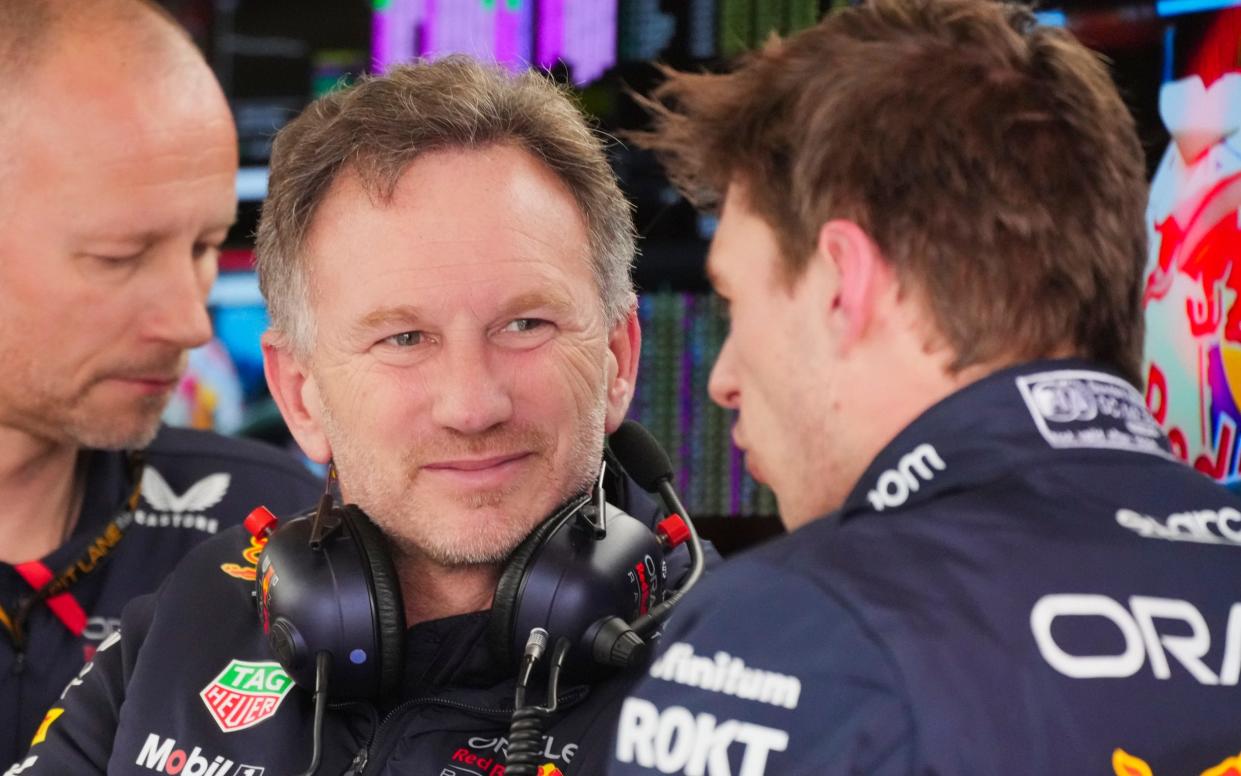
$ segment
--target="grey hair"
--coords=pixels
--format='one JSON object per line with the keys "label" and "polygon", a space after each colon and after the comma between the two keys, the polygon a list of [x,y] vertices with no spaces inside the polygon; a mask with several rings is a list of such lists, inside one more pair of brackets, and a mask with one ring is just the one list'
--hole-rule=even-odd
{"label": "grey hair", "polygon": [[631,209],[608,162],[601,137],[593,131],[566,91],[538,72],[528,71],[517,74],[458,55],[394,68],[385,75],[365,78],[355,85],[320,98],[279,132],[274,141],[268,193],[257,235],[257,265],[260,287],[269,307],[272,331],[301,353],[307,353],[314,338],[314,322],[310,313],[310,274],[303,255],[304,244],[317,209],[336,178],[345,171],[355,174],[369,194],[387,203],[403,173],[418,156],[430,152],[513,144],[540,158],[567,186],[581,210],[588,230],[591,266],[609,326],[621,322],[636,302],[631,276],[636,247]]}

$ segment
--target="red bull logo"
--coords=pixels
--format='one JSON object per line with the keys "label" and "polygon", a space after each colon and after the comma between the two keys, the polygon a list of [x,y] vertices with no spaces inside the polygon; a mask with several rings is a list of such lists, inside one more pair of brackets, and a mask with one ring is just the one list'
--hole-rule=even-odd
{"label": "red bull logo", "polygon": [[257,573],[257,565],[263,549],[267,541],[267,537],[250,537],[248,548],[242,552],[242,556],[246,563],[242,564],[232,563],[224,563],[219,567],[227,574],[235,578],[251,582],[255,581]]}
{"label": "red bull logo", "polygon": [[1207,86],[1198,75],[1163,85],[1159,109],[1173,140],[1153,180],[1148,215],[1150,246],[1143,296],[1147,330],[1146,362],[1147,406],[1167,433],[1175,454],[1220,482],[1241,484],[1241,321],[1241,160],[1236,131],[1241,128],[1241,73],[1227,73]]}
{"label": "red bull logo", "polygon": [[546,763],[538,767],[537,776],[564,776],[562,771],[552,763]]}
{"label": "red bull logo", "polygon": [[[1144,761],[1118,748],[1114,750],[1112,759],[1115,776],[1155,776],[1150,766]],[[1201,772],[1200,776],[1241,776],[1241,755],[1230,758],[1219,764]]]}

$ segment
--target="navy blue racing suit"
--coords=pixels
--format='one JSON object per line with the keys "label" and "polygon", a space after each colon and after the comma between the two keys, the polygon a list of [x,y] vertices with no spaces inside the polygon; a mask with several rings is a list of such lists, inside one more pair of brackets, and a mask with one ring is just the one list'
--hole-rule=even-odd
{"label": "navy blue racing suit", "polygon": [[138,508],[130,513],[127,502],[135,484],[128,455],[117,451],[86,451],[86,479],[80,516],[69,540],[44,558],[15,566],[0,563],[0,608],[12,621],[44,580],[72,567],[74,580],[65,593],[31,606],[25,621],[0,628],[0,771],[26,750],[50,707],[103,640],[119,627],[122,608],[134,597],[154,591],[187,552],[220,531],[239,523],[260,502],[291,512],[315,503],[324,486],[295,459],[268,445],[197,431],[164,427],[145,451]]}
{"label": "navy blue racing suit", "polygon": [[1241,771],[1241,545],[1241,498],[1175,459],[1137,391],[1123,380],[1081,361],[1050,361],[1004,370],[966,387],[933,406],[895,437],[869,466],[839,511],[729,562],[689,596],[667,625],[657,660],[623,705],[609,773],[618,776],[658,773],[715,776],[866,774],[1106,774],[1174,776]]}
{"label": "navy blue racing suit", "polygon": [[[272,658],[252,597],[261,544],[236,528],[205,543],[188,556],[156,595],[143,597],[126,608],[118,634],[99,648],[93,663],[65,691],[39,741],[11,774],[30,776],[172,773],[199,776],[283,776],[304,771],[312,757],[313,693],[295,685]],[[490,612],[482,611],[417,624],[406,631],[403,683],[398,695],[381,703],[333,703],[325,715],[321,774],[427,774],[431,776],[504,776],[514,698],[516,668],[492,652],[487,636]],[[557,712],[542,726],[540,776],[587,776],[601,773],[606,766],[618,706],[636,675],[628,673],[561,683]],[[627,479],[619,501],[626,511],[651,526],[664,514]],[[668,579],[679,580],[690,566],[685,546],[667,556]],[[528,698],[542,705],[546,690],[536,680]]]}

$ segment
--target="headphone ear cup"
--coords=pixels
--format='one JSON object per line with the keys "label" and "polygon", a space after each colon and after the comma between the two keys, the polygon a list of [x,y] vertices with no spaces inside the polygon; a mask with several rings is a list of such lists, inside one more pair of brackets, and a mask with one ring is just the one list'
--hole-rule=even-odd
{"label": "headphone ear cup", "polygon": [[518,607],[519,595],[527,569],[549,537],[563,524],[565,515],[556,514],[535,528],[510,556],[497,582],[488,629],[488,641],[493,654],[504,663],[516,664],[518,657],[524,646],[515,644],[513,630]]}
{"label": "headphone ear cup", "polygon": [[342,510],[342,520],[356,541],[364,560],[363,566],[369,570],[369,579],[378,625],[379,696],[383,697],[399,689],[404,665],[403,647],[406,627],[400,583],[383,534],[356,505],[348,504]]}

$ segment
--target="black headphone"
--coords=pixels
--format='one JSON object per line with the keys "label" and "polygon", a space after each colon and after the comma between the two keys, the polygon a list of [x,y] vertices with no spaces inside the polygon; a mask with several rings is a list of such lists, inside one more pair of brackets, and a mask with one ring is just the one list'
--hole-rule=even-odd
{"label": "black headphone", "polygon": [[[644,428],[627,422],[610,440],[611,448],[654,456],[658,482],[637,480],[646,490],[660,490],[671,514],[652,531],[647,525],[604,500],[604,473],[594,491],[568,500],[541,524],[510,554],[496,587],[487,640],[495,656],[517,670],[531,632],[543,628],[545,638],[568,639],[567,670],[585,677],[606,667],[627,667],[645,660],[648,640],[673,605],[700,578],[703,562],[697,534],[670,486],[671,464]],[[256,509],[245,522],[255,536],[267,538],[256,576],[256,597],[260,618],[274,657],[296,683],[325,694],[326,676],[331,676],[331,698],[338,701],[382,698],[400,689],[406,623],[400,584],[383,535],[356,504],[338,505],[328,492],[315,511],[280,524],[265,508]],[[676,591],[668,591],[665,552],[688,540],[692,569]],[[651,470],[650,462],[626,463],[629,470]],[[603,473],[618,466],[610,454],[605,459]]]}

